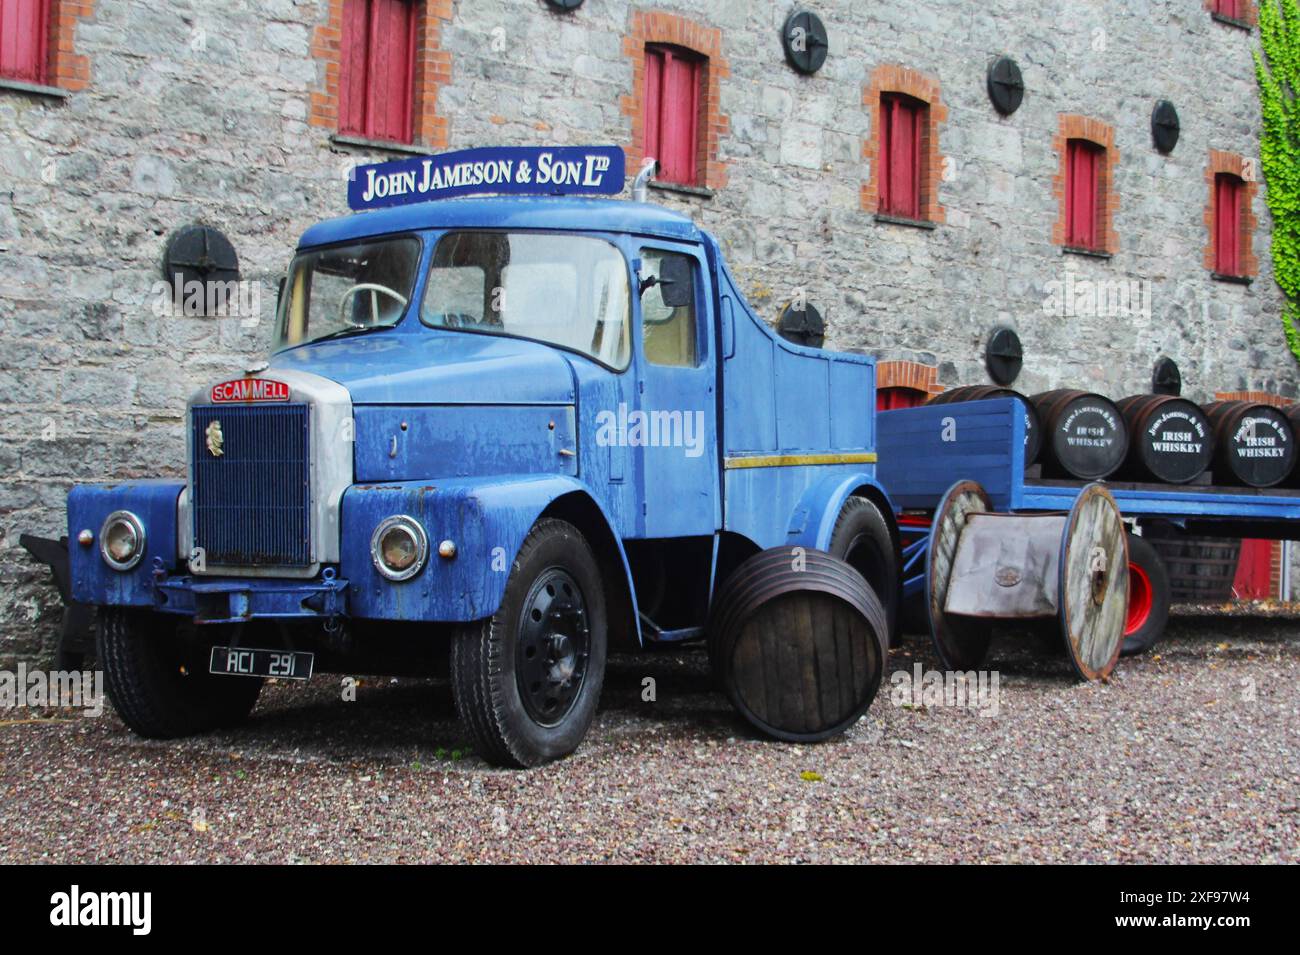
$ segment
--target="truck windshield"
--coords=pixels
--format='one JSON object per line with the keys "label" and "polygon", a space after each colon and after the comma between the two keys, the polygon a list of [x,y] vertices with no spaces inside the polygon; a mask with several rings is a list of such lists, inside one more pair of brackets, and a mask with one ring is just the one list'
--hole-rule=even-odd
{"label": "truck windshield", "polygon": [[434,252],[420,317],[428,326],[513,336],[554,344],[583,353],[615,369],[626,368],[630,354],[630,300],[627,264],[619,250],[607,241],[589,237],[556,234],[465,231],[444,234]]}
{"label": "truck windshield", "polygon": [[412,236],[362,242],[301,253],[293,260],[281,298],[277,320],[276,349],[333,336],[396,324],[406,312],[420,257],[420,242]]}

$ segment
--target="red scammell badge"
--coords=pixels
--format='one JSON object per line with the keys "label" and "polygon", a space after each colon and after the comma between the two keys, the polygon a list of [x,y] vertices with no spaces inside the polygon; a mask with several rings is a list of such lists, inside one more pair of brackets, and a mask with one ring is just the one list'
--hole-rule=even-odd
{"label": "red scammell badge", "polygon": [[223,382],[211,387],[211,399],[213,403],[253,401],[288,401],[290,397],[289,386],[285,383],[269,379],[245,378]]}

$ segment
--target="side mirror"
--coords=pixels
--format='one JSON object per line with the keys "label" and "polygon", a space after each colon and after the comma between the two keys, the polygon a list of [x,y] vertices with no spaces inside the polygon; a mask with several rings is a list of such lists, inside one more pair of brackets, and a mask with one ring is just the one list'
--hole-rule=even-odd
{"label": "side mirror", "polygon": [[287,281],[287,275],[283,275],[278,279],[278,283],[275,315],[279,315],[285,288]]}
{"label": "side mirror", "polygon": [[664,306],[670,308],[694,305],[693,276],[691,260],[685,256],[675,255],[666,255],[660,261],[660,265],[658,283],[661,287],[661,295]]}

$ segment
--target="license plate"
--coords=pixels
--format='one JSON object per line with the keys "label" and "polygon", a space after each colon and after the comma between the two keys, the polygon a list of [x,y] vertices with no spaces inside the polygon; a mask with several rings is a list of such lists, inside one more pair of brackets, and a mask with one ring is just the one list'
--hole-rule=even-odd
{"label": "license plate", "polygon": [[210,669],[211,674],[268,677],[295,680],[306,680],[311,677],[314,663],[314,653],[258,649],[235,648],[215,646],[211,650]]}

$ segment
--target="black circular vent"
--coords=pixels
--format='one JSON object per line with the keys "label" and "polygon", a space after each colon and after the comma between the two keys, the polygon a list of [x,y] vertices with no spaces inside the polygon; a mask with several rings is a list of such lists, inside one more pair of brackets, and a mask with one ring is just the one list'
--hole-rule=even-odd
{"label": "black circular vent", "polygon": [[1182,381],[1180,370],[1174,361],[1167,357],[1161,357],[1156,363],[1153,370],[1152,383],[1152,391],[1156,394],[1178,396],[1181,392]]}
{"label": "black circular vent", "polygon": [[1155,146],[1161,153],[1168,153],[1172,151],[1178,141],[1180,130],[1180,124],[1177,112],[1173,104],[1166,100],[1159,100],[1153,110],[1151,121],[1153,140]]}
{"label": "black circular vent", "polygon": [[794,69],[803,74],[811,74],[817,72],[825,62],[828,50],[828,36],[824,24],[816,14],[810,11],[801,10],[793,13],[788,17],[782,29],[782,40],[787,60]]}
{"label": "black circular vent", "polygon": [[994,330],[989,339],[986,349],[985,357],[987,370],[994,383],[1005,386],[1010,385],[1017,377],[1023,365],[1023,349],[1019,338],[1015,331],[1006,327],[1001,327]]}
{"label": "black circular vent", "polygon": [[816,348],[823,345],[825,334],[825,323],[820,313],[813,304],[806,303],[799,309],[792,302],[782,310],[778,325],[778,332],[784,338],[794,343]]}
{"label": "black circular vent", "polygon": [[990,64],[987,75],[988,95],[996,110],[1004,116],[1014,113],[1022,103],[1025,89],[1021,72],[1014,60],[1006,56],[1001,56]]}
{"label": "black circular vent", "polygon": [[210,226],[190,225],[175,232],[167,243],[163,259],[164,279],[172,286],[174,294],[184,295],[194,287],[191,283],[202,283],[205,302],[213,300],[208,288],[209,282],[222,284],[239,280],[239,263],[234,247],[222,232]]}

